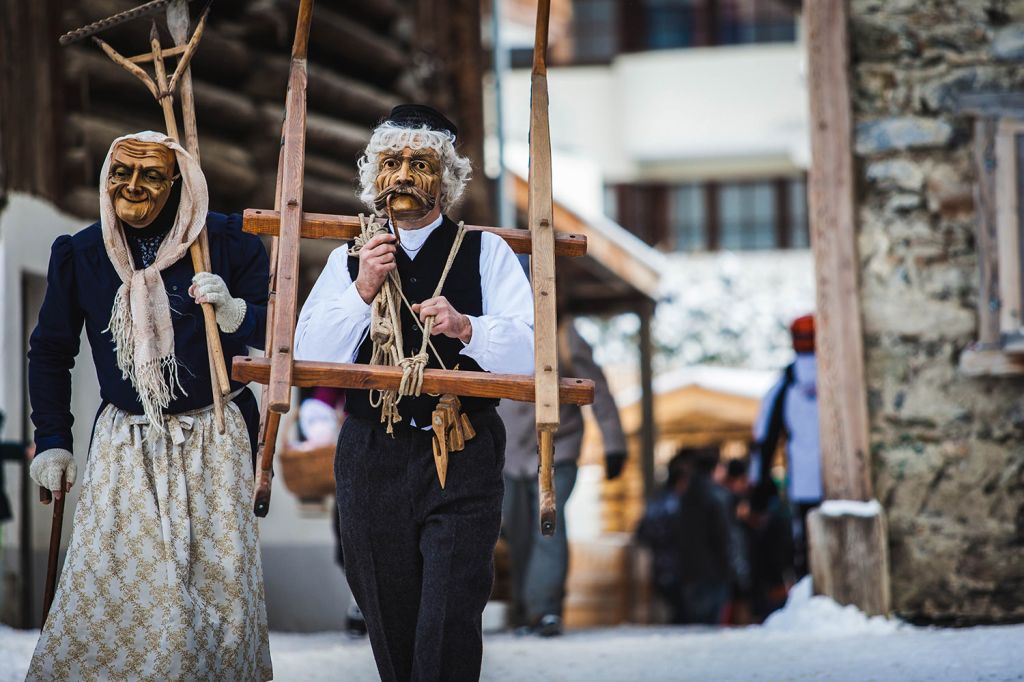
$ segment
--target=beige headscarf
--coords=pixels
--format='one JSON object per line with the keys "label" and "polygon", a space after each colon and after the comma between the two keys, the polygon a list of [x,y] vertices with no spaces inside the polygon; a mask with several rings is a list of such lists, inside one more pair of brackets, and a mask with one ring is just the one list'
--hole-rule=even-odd
{"label": "beige headscarf", "polygon": [[[151,425],[163,432],[162,412],[176,396],[176,390],[184,392],[179,382],[169,301],[160,272],[183,257],[204,226],[208,209],[208,190],[205,178],[197,162],[176,142],[162,133],[148,131],[119,137],[111,144],[100,174],[100,201],[101,227],[106,252],[122,282],[114,300],[109,328],[115,343],[118,364],[123,377],[131,380]],[[107,190],[107,179],[112,154],[117,144],[128,139],[160,143],[174,151],[182,184],[178,209],[173,226],[159,247],[154,262],[145,269],[135,270],[124,231]]]}

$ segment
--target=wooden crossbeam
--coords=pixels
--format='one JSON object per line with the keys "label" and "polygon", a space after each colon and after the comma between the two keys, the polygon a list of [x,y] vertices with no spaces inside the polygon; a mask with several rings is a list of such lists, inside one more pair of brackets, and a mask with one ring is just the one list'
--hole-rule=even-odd
{"label": "wooden crossbeam", "polygon": [[[535,397],[535,383],[533,377],[525,375],[431,369],[424,370],[422,392],[430,394],[450,393],[467,397],[501,398],[533,403]],[[293,366],[292,385],[302,387],[326,387],[385,390],[398,388],[402,375],[402,368],[387,366],[304,361],[296,361]],[[232,376],[236,381],[266,384],[270,381],[270,360],[264,357],[239,356],[233,359]],[[590,380],[574,378],[562,378],[559,384],[559,398],[562,403],[580,405],[592,404],[594,397],[594,383]]]}
{"label": "wooden crossbeam", "polygon": [[[304,213],[301,228],[301,237],[315,239],[329,239],[348,240],[357,236],[360,232],[359,218],[355,216],[312,213]],[[243,229],[247,232],[261,235],[278,236],[280,227],[280,214],[276,211],[264,209],[245,209],[243,216]],[[526,230],[469,225],[465,225],[465,229],[491,232],[503,238],[517,254],[532,254],[532,235]],[[580,257],[587,254],[587,239],[584,235],[573,233],[559,233],[554,236],[555,256]]]}
{"label": "wooden crossbeam", "polygon": [[[166,58],[183,54],[188,49],[188,45],[176,45],[175,47],[162,49],[160,52],[160,57],[166,59]],[[138,64],[154,61],[155,56],[153,51],[127,58],[127,61]]]}

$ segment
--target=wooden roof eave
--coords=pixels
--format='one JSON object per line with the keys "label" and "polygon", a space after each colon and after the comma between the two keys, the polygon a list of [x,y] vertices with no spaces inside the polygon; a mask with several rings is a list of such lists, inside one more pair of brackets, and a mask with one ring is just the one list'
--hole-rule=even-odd
{"label": "wooden roof eave", "polygon": [[[554,196],[554,222],[556,231],[584,234],[587,238],[587,254],[584,259],[594,259],[607,271],[626,284],[638,294],[652,301],[658,300],[662,268],[661,264],[664,259],[662,254],[610,220],[599,221],[587,220],[568,208]],[[517,210],[525,213],[527,202],[527,181],[516,173],[511,173],[515,180],[515,198]]]}

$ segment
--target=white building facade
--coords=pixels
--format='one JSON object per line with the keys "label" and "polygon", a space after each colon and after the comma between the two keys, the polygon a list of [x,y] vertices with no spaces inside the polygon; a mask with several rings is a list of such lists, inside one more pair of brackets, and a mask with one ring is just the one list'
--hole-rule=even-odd
{"label": "white building facade", "polygon": [[[565,197],[567,187],[586,204],[599,197],[606,215],[672,258],[654,327],[661,367],[706,361],[774,368],[788,359],[787,321],[814,308],[813,282],[806,205],[806,171],[809,161],[808,110],[798,16],[783,3],[772,0],[573,0],[570,24],[561,31],[562,43],[552,43],[548,76],[555,193]],[[528,30],[505,21],[513,67],[500,78],[506,165],[518,170],[528,141],[530,94]],[[724,324],[722,311],[733,306],[739,315],[719,334],[700,323]],[[607,325],[602,344],[613,344],[631,325]]]}

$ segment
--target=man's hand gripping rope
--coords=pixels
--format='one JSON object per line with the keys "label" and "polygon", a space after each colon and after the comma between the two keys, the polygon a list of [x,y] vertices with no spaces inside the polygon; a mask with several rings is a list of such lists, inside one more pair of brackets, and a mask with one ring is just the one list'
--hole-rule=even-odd
{"label": "man's hand gripping rope", "polygon": [[[398,391],[371,391],[370,404],[381,409],[381,422],[386,424],[388,433],[393,435],[393,424],[402,420],[397,406],[403,396],[420,396],[422,387],[423,373],[429,359],[427,352],[428,346],[443,369],[448,369],[430,339],[431,333],[439,333],[468,342],[472,334],[472,328],[467,317],[458,313],[440,293],[463,240],[465,230],[461,222],[443,271],[432,297],[420,304],[410,305],[403,292],[397,270],[395,236],[388,232],[386,226],[360,214],[361,234],[355,239],[349,255],[360,259],[359,272],[355,284],[358,293],[371,307],[370,337],[373,345],[370,363],[402,367],[403,374]],[[442,396],[432,416],[434,454],[439,480],[443,489],[446,479],[448,453],[462,450],[466,441],[475,435],[467,416],[460,413],[460,405],[457,396],[448,394]],[[401,304],[406,306],[422,330],[423,338],[419,352],[411,356],[404,357],[401,318]]]}

